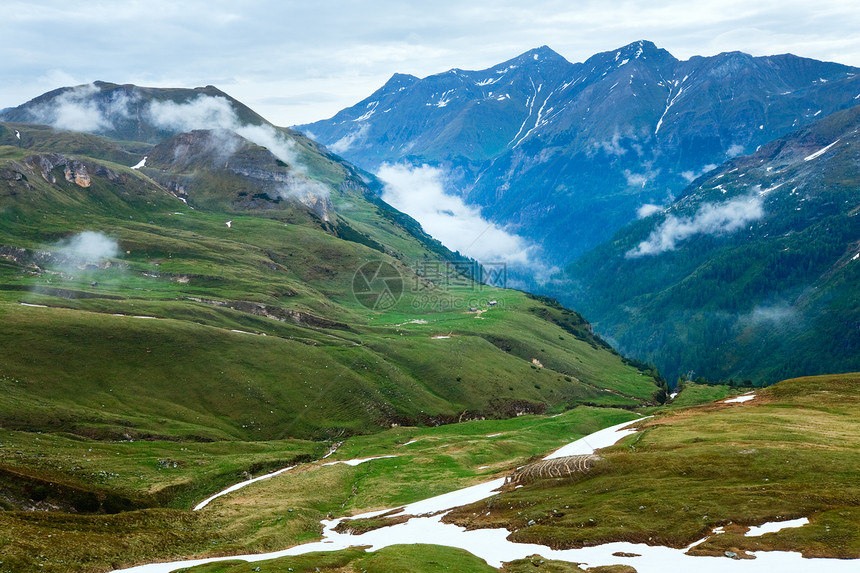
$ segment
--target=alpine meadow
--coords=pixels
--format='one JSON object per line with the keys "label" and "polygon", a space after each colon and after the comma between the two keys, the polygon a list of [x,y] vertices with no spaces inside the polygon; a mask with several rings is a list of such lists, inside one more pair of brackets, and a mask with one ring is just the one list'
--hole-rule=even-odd
{"label": "alpine meadow", "polygon": [[[149,25],[135,6],[86,15],[103,62],[85,58],[83,44],[69,41],[66,68],[101,73],[117,55],[133,56],[135,72],[84,84],[54,67],[32,82],[52,89],[0,111],[0,573],[476,572],[584,572],[599,573],[856,571],[860,551],[860,67],[787,53],[742,51],[680,57],[644,38],[607,51],[612,23],[582,60],[574,64],[546,45],[521,51],[519,31],[550,29],[585,18],[606,18],[589,7],[538,18],[534,7],[441,5],[433,17],[411,18],[400,41],[387,28],[415,7],[321,15],[319,7],[278,6],[202,7],[191,1],[181,9],[154,4]],[[465,30],[472,17],[485,23],[520,19],[495,66],[412,75],[439,60],[482,62],[500,48],[486,37],[469,55],[452,39],[414,50],[434,29]],[[285,126],[257,106],[330,104],[364,92],[330,117]],[[18,40],[36,22],[82,21],[54,4],[13,16]],[[19,44],[9,51],[10,87],[46,47]],[[276,69],[302,65],[307,85],[276,88]],[[353,67],[338,76],[343,93],[328,92],[325,63],[339,58]],[[394,61],[399,69],[366,90],[367,68]],[[165,66],[162,76],[135,57],[149,50]],[[225,46],[203,59],[184,42]],[[267,75],[252,91],[232,92],[260,74]],[[715,19],[707,34],[746,12]],[[678,19],[677,26],[708,11],[705,5]],[[280,30],[283,51],[271,49],[274,29]],[[367,44],[343,45],[335,32]],[[328,27],[301,24],[309,14]],[[174,63],[157,43],[174,46]]]}

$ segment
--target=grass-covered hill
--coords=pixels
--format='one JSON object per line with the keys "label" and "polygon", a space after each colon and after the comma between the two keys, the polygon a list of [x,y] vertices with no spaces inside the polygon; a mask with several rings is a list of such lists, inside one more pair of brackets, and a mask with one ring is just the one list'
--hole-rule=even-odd
{"label": "grass-covered hill", "polygon": [[[690,554],[724,556],[726,551],[743,556],[745,551],[801,551],[805,557],[859,558],[860,542],[856,525],[860,511],[857,476],[860,466],[858,451],[857,412],[860,377],[856,374],[791,379],[757,391],[750,401],[739,403],[720,402],[670,411],[641,424],[641,432],[600,453],[602,459],[590,473],[575,478],[542,480],[464,508],[444,518],[471,527],[507,527],[512,533],[509,540],[546,544],[556,548],[583,547],[617,540],[681,548],[707,537],[707,541],[690,550]],[[748,526],[803,517],[810,519],[808,525],[758,537],[746,537]],[[712,530],[721,526],[725,533],[713,535]]]}
{"label": "grass-covered hill", "polygon": [[[179,436],[209,439],[332,436],[405,423],[563,408],[581,403],[637,405],[659,391],[654,382],[591,337],[580,317],[514,291],[494,290],[457,275],[462,286],[446,291],[415,272],[459,261],[428,236],[414,232],[411,221],[375,200],[354,171],[333,161],[318,179],[307,165],[299,172],[264,149],[241,138],[227,168],[212,166],[204,152],[194,162],[160,161],[180,146],[173,138],[152,149],[154,167],[133,170],[114,162],[14,145],[3,146],[2,249],[3,334],[4,426],[61,430],[96,436]],[[202,143],[181,143],[187,155],[211,147],[213,132],[192,132]],[[15,129],[26,143],[46,130],[17,124],[0,135],[7,142]],[[397,300],[376,300],[376,287],[388,286]],[[104,245],[79,245],[82,238],[108,243],[110,252],[95,252]],[[368,272],[382,264],[391,277],[375,278]],[[357,276],[372,282],[363,296]]]}
{"label": "grass-covered hill", "polygon": [[599,331],[631,355],[654,361],[671,380],[692,370],[695,377],[773,382],[791,376],[860,370],[860,300],[858,294],[860,243],[860,106],[824,118],[806,128],[762,146],[755,154],[735,159],[694,182],[681,198],[661,211],[624,227],[613,239],[584,256],[567,269],[568,278],[577,285],[564,300],[582,310]]}
{"label": "grass-covered hill", "polygon": [[187,511],[191,504],[251,474],[321,457],[335,441],[406,425],[429,426],[481,418],[506,419],[529,413],[562,412],[585,403],[610,413],[658,401],[664,393],[651,373],[634,367],[593,334],[581,316],[551,301],[473,281],[474,267],[425,234],[415,221],[381,202],[373,191],[374,181],[295,132],[243,122],[234,110],[230,120],[152,140],[132,141],[26,123],[0,123],[0,430],[0,554],[27,556],[21,563],[1,558],[0,571],[37,566],[45,528],[70,541],[52,546],[62,555],[51,561],[51,571],[95,571],[156,554],[166,547],[200,550],[212,532]]}

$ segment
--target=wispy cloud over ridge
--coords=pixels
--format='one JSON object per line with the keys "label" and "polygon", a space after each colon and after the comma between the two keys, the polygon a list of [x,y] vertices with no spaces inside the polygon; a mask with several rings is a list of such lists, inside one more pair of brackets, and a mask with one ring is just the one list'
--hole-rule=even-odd
{"label": "wispy cloud over ridge", "polygon": [[129,106],[134,100],[134,96],[121,91],[116,91],[108,98],[101,100],[94,98],[100,92],[99,88],[91,83],[68,89],[49,102],[36,106],[29,110],[32,121],[61,129],[88,132],[98,132],[108,130],[114,127],[113,118],[121,117],[126,118],[130,116]]}
{"label": "wispy cloud over ridge", "polygon": [[678,243],[697,234],[714,235],[728,234],[740,229],[750,222],[760,219],[764,216],[763,202],[759,196],[744,196],[720,204],[708,203],[702,205],[693,217],[677,217],[671,214],[651,233],[647,239],[626,253],[627,258],[655,255],[676,249]]}
{"label": "wispy cloud over ridge", "polygon": [[202,94],[186,103],[178,103],[171,101],[152,101],[145,113],[156,126],[182,132],[198,129],[231,131],[256,144],[266,148],[279,159],[301,171],[306,171],[298,160],[294,142],[286,138],[270,125],[254,125],[241,122],[229,100],[223,97]]}

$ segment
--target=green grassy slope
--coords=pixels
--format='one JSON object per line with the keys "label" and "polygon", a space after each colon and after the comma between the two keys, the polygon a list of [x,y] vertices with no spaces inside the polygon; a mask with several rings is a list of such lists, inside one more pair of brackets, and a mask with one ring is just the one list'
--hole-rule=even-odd
{"label": "green grassy slope", "polygon": [[[258,505],[191,514],[190,505],[246,477],[321,457],[333,442],[396,428],[569,410],[583,404],[599,406],[577,422],[590,427],[633,414],[610,407],[632,408],[655,401],[662,393],[651,373],[636,369],[592,336],[582,317],[521,292],[487,287],[449,270],[462,261],[420,230],[417,223],[377,200],[359,172],[296,136],[298,167],[277,161],[266,149],[247,143],[224,165],[215,165],[192,137],[185,163],[173,161],[180,138],[152,146],[20,124],[0,124],[0,403],[0,543],[3,572],[38,567],[53,571],[103,571],[124,563],[209,551],[278,547],[318,536],[318,520],[327,513],[421,497],[427,491],[406,483],[346,502],[356,479],[375,483],[369,468],[335,467],[324,476],[303,470],[282,502],[302,509],[284,524],[271,516],[272,530],[260,525],[270,510]],[[489,461],[500,472],[563,440],[558,430],[524,443],[512,436],[484,454],[471,443],[462,449]],[[439,474],[427,483],[441,493],[485,476],[466,461],[427,451],[426,458]],[[320,190],[321,203],[288,193],[278,197],[271,181]],[[143,170],[129,169],[146,152],[154,157]],[[524,417],[485,425],[526,422]],[[386,279],[372,278],[382,264]],[[395,295],[380,299],[383,286]]]}
{"label": "green grassy slope", "polygon": [[[171,508],[132,509],[118,514],[82,514],[36,511],[0,511],[1,572],[36,569],[54,572],[105,570],[154,560],[271,551],[320,537],[320,519],[395,506],[499,477],[534,458],[600,428],[636,418],[636,414],[618,409],[580,407],[558,416],[527,415],[505,420],[481,420],[435,427],[397,427],[376,434],[347,438],[326,462],[395,454],[395,458],[380,459],[353,467],[341,464],[328,466],[306,460],[321,458],[322,444],[290,440],[263,442],[224,441],[209,443],[154,441],[101,442],[68,435],[0,430],[1,482],[6,487],[12,471],[31,477],[25,485],[41,493],[40,509],[61,502],[49,485],[67,485],[71,476],[90,482],[90,497],[80,493],[75,500],[82,506],[96,497],[111,504],[145,503],[157,499],[172,499]],[[218,489],[242,480],[243,461],[254,474],[303,462],[286,474],[252,484],[210,503],[203,511],[191,512],[186,509]],[[21,479],[7,487],[3,491],[21,491]],[[35,470],[54,481],[36,481]],[[441,555],[450,550],[432,549]],[[341,560],[344,555],[323,557]]]}
{"label": "green grassy slope", "polygon": [[[366,431],[396,423],[436,420],[563,408],[582,403],[637,405],[657,392],[651,378],[624,364],[620,357],[573,335],[535,311],[546,305],[517,293],[466,282],[458,289],[443,289],[416,276],[411,261],[436,260],[437,247],[387,218],[388,213],[350,187],[338,192],[336,177],[350,177],[349,173],[322,172],[324,182],[362,218],[363,242],[337,236],[350,219],[335,213],[325,222],[299,202],[286,201],[276,210],[238,209],[209,188],[210,202],[191,208],[200,195],[191,190],[187,206],[143,174],[110,162],[51,155],[9,146],[0,149],[8,184],[0,197],[4,225],[0,233],[4,256],[0,269],[0,311],[4,319],[3,345],[10,350],[1,364],[8,398],[1,407],[7,427],[72,431],[89,435],[177,435],[211,439],[263,439],[336,435]],[[354,295],[356,271],[367,263],[385,262],[398,277],[403,296],[388,308],[367,309]],[[59,245],[83,231],[97,231],[116,241],[118,248],[109,265],[70,260]],[[268,151],[251,147],[254,168],[279,173]],[[218,179],[218,170],[196,168],[206,173],[195,189]],[[73,179],[83,168],[89,175],[86,187]],[[475,304],[487,311],[481,315],[465,312]],[[176,171],[161,169],[158,177],[174,177]],[[252,187],[258,180],[245,177],[242,184]],[[492,309],[481,301],[499,300]]]}

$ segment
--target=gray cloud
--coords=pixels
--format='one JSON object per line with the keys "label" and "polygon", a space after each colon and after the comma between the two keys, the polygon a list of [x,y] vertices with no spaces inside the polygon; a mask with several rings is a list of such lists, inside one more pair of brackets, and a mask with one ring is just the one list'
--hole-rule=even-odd
{"label": "gray cloud", "polygon": [[734,199],[720,204],[708,203],[701,206],[693,217],[677,217],[671,214],[652,232],[647,239],[626,253],[627,258],[655,255],[675,249],[678,243],[697,234],[716,235],[729,234],[742,228],[747,224],[763,217],[764,213],[762,199],[756,195]]}
{"label": "gray cloud", "polygon": [[[644,3],[624,2],[610,6],[598,1],[537,0],[526,4],[512,0],[438,1],[428,11],[425,4],[383,0],[371,4],[360,2],[339,3],[337,11],[321,3],[267,0],[251,3],[193,0],[180,3],[156,0],[145,3],[116,3],[107,11],[102,4],[53,0],[7,0],[0,29],[4,41],[0,61],[0,108],[17,105],[55,87],[99,79],[144,85],[193,87],[213,83],[256,109],[277,124],[287,125],[323,119],[367,96],[397,71],[423,76],[453,68],[478,69],[487,67],[546,43],[573,63],[640,39],[649,39],[681,58],[738,50],[760,55],[790,52],[803,56],[860,65],[860,13],[851,2],[828,0],[812,3],[799,0],[764,0],[752,3],[739,0],[704,0],[693,6],[680,0],[666,0]],[[307,98],[307,93],[331,94],[335,99]],[[274,96],[285,100],[264,101]]]}
{"label": "gray cloud", "polygon": [[726,156],[729,158],[733,158],[743,154],[744,152],[744,146],[737,144],[732,144],[726,152]]}

